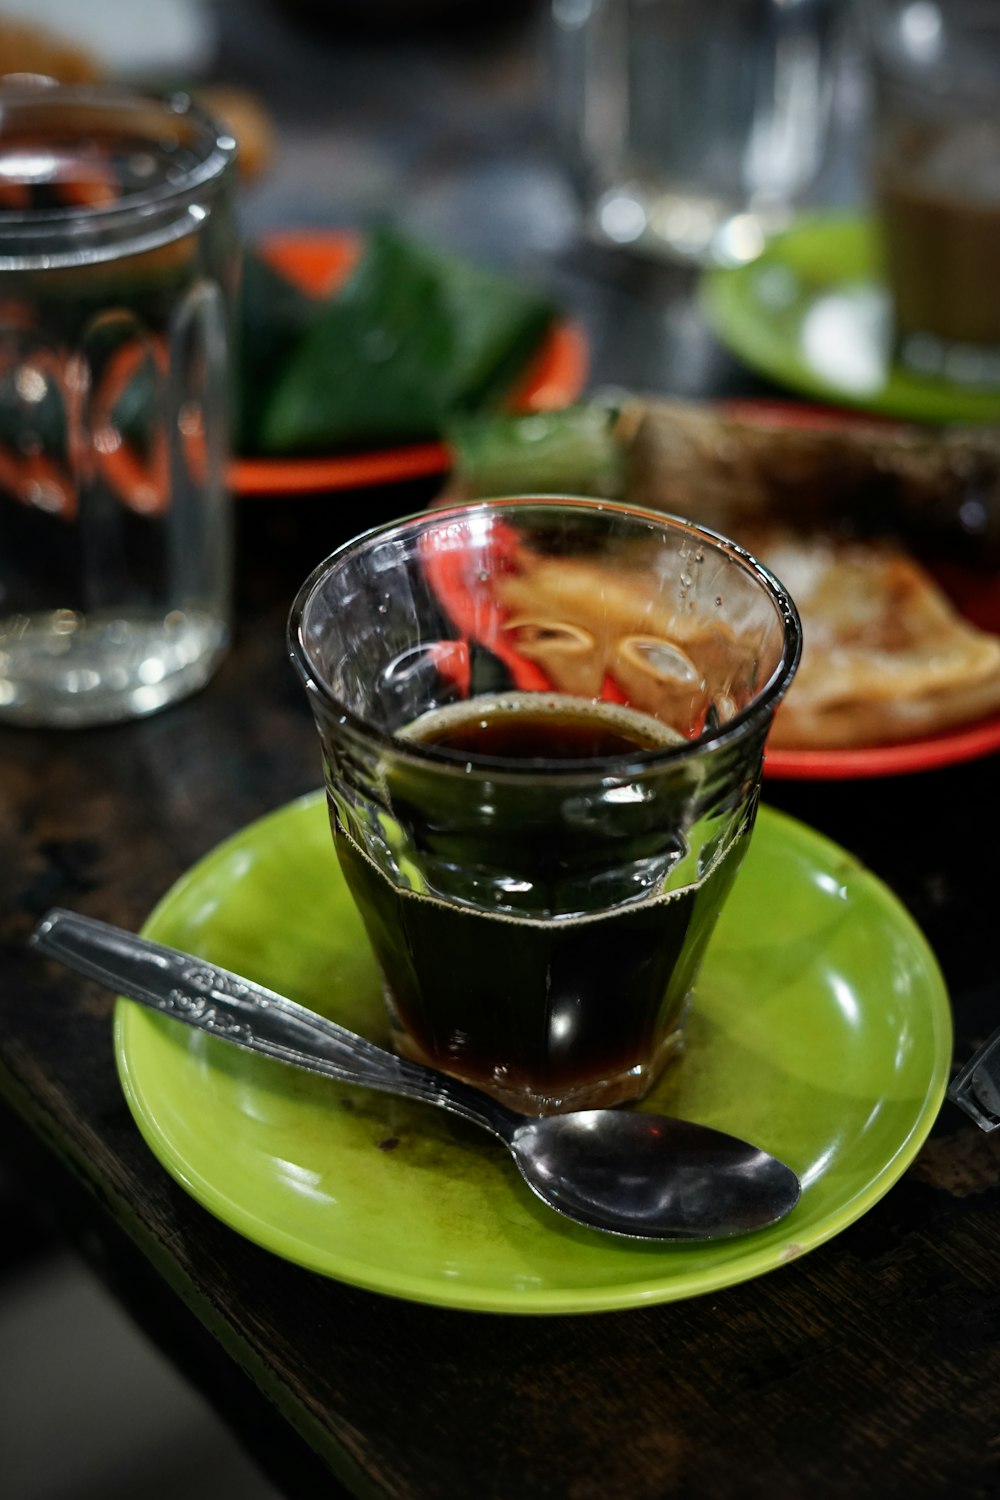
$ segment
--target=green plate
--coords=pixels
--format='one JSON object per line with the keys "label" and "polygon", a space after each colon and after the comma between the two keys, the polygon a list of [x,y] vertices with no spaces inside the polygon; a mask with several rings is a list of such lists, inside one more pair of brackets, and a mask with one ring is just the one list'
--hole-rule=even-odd
{"label": "green plate", "polygon": [[877,236],[870,220],[854,216],[810,216],[775,239],[758,260],[735,269],[715,269],[705,274],[700,287],[702,308],[717,337],[744,362],[776,382],[819,399],[907,420],[934,422],[994,422],[1000,419],[1000,390],[964,387],[944,380],[914,375],[891,361],[890,298],[879,276]]}
{"label": "green plate", "polygon": [[[649,1107],[711,1123],[752,1140],[789,1162],[804,1182],[801,1201],[782,1223],[741,1238],[705,1244],[650,1244],[580,1229],[544,1207],[525,1186],[506,1152],[485,1133],[427,1106],[340,1084],[261,1058],[124,1001],[117,1006],[115,1040],[120,1074],[133,1116],[157,1158],[196,1199],[228,1225],[282,1257],[345,1282],[405,1298],[465,1309],[518,1313],[575,1313],[669,1301],[707,1292],[772,1270],[829,1239],[869,1209],[901,1175],[925,1138],[943,1099],[951,1055],[950,1007],[937,965],[923,937],[893,895],[847,853],[794,820],[764,808],[746,860],[710,949],[689,1023],[687,1049],[649,1100]],[[339,874],[321,794],[313,794],[253,824],[206,856],[171,890],[146,924],[146,934],[237,970],[381,1041],[384,1024],[373,960]]]}

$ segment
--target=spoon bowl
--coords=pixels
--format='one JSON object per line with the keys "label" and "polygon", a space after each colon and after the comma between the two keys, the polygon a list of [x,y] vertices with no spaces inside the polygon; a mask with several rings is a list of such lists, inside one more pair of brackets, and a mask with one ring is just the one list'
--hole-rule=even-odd
{"label": "spoon bowl", "polygon": [[785,1216],[799,1199],[800,1185],[793,1170],[756,1146],[708,1126],[633,1109],[597,1109],[536,1118],[518,1114],[460,1079],[397,1056],[289,999],[206,960],[84,916],[56,908],[37,925],[30,942],[43,953],[121,995],[248,1050],[343,1081],[431,1103],[484,1128],[507,1146],[527,1185],[549,1207],[586,1228],[633,1238],[657,1240],[704,1240],[726,1238],[764,1228]]}
{"label": "spoon bowl", "polygon": [[790,1212],[801,1192],[797,1176],[780,1160],[738,1138],[704,1125],[633,1109],[600,1109],[527,1120],[517,1126],[508,1144],[527,1183],[549,1206],[577,1221],[605,1232],[645,1239],[698,1240],[730,1237],[766,1227]]}

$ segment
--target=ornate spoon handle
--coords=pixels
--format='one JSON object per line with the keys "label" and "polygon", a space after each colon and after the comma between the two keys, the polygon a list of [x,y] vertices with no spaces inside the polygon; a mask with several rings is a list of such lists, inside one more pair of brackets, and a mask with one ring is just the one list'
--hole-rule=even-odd
{"label": "ornate spoon handle", "polygon": [[81,914],[58,908],[51,910],[38,925],[30,940],[39,950],[110,989],[177,1020],[250,1050],[327,1076],[438,1105],[477,1123],[507,1140],[518,1118],[482,1093],[438,1071],[401,1058],[291,1000],[215,964]]}

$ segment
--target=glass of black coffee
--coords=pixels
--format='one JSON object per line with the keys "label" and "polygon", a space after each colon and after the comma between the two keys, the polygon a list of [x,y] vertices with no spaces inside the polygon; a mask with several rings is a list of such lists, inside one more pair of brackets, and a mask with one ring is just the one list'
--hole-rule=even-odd
{"label": "glass of black coffee", "polygon": [[398,1050],[475,1083],[518,1110],[538,1114],[608,1105],[643,1096],[681,1042],[683,1019],[705,949],[752,833],[767,729],[797,667],[802,635],[794,606],[774,577],[738,545],[681,519],[612,503],[563,497],[520,497],[431,510],[375,529],[347,543],[315,569],[295,598],[289,621],[289,646],[320,730],[334,845],[384,978],[391,1027]]}

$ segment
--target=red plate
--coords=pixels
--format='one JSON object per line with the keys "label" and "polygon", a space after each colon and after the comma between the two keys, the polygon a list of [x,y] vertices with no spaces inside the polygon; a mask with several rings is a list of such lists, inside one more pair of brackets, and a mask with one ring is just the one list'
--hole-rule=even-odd
{"label": "red plate", "polygon": [[[366,487],[446,473],[451,466],[451,453],[444,443],[434,441],[366,453],[267,459],[236,458],[230,466],[230,481],[235,492],[243,496],[301,495],[323,491]],[[312,231],[277,233],[267,237],[258,248],[279,271],[314,296],[327,296],[343,283],[361,253],[361,239],[349,233]],[[582,330],[573,323],[557,323],[550,331],[509,399],[513,409],[524,411],[551,410],[569,404],[580,394],[588,372],[588,351]]]}
{"label": "red plate", "polygon": [[764,776],[775,779],[809,779],[842,780],[892,776],[943,768],[1000,751],[1000,714],[969,726],[955,729],[935,736],[904,742],[850,749],[821,750],[774,749],[765,751]]}

